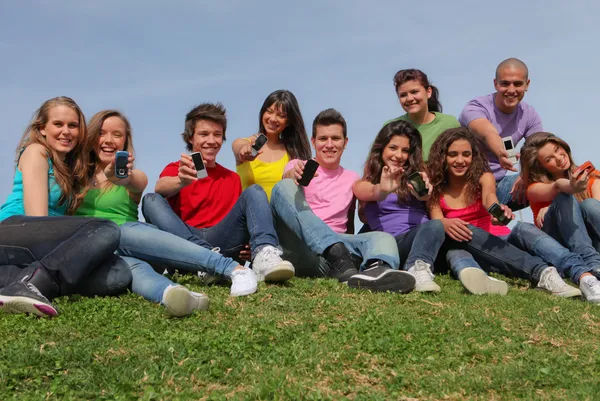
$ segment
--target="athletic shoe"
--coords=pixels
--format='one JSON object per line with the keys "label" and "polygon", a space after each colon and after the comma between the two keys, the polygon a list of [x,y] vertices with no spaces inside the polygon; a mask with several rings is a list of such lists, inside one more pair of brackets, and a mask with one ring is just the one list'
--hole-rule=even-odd
{"label": "athletic shoe", "polygon": [[506,282],[488,276],[484,271],[479,268],[471,267],[462,269],[459,273],[458,278],[462,284],[470,293],[478,295],[487,294],[493,294],[506,295],[508,291],[508,286]]}
{"label": "athletic shoe", "polygon": [[560,276],[555,268],[551,266],[548,266],[542,271],[540,279],[538,284],[536,288],[550,292],[553,295],[561,297],[572,297],[581,296],[582,292],[578,289],[568,285]]}
{"label": "athletic shoe", "polygon": [[257,285],[258,285],[256,276],[253,270],[252,270],[243,266],[242,270],[237,268],[232,271],[231,278],[232,283],[230,292],[230,296],[235,297],[240,296],[244,296],[252,294],[257,291]]}
{"label": "athletic shoe", "polygon": [[366,289],[375,292],[399,292],[403,294],[409,293],[414,289],[416,282],[415,278],[409,273],[405,271],[394,270],[386,263],[382,261],[376,261],[370,265],[367,269],[358,274],[353,275],[348,281],[348,286],[352,288]]}
{"label": "athletic shoe", "polygon": [[207,310],[209,306],[209,299],[207,295],[190,291],[190,290],[183,286],[179,285],[169,285],[164,291],[161,303],[164,305],[168,314],[175,317],[181,317],[190,315],[196,310]]}
{"label": "athletic shoe", "polygon": [[592,276],[586,276],[581,278],[580,282],[579,287],[581,291],[583,298],[589,302],[598,304],[600,301],[600,281],[596,277]]}
{"label": "athletic shoe", "polygon": [[[225,281],[225,277],[221,275],[208,273],[209,272],[198,271],[197,274],[199,278],[203,283],[203,284],[208,286],[221,284]],[[220,254],[220,247],[215,247],[210,250],[213,252]]]}
{"label": "athletic shoe", "polygon": [[264,245],[256,255],[252,263],[252,268],[256,276],[258,281],[281,282],[286,281],[294,277],[295,270],[293,266],[290,262],[282,260],[281,256],[284,252],[270,245]]}
{"label": "athletic shoe", "polygon": [[328,261],[330,265],[329,276],[338,280],[339,282],[344,283],[348,282],[351,277],[359,273],[358,267],[362,263],[362,259],[352,255],[345,246],[343,242],[337,242],[326,249],[322,256]]}
{"label": "athletic shoe", "polygon": [[30,278],[27,275],[23,280],[9,285],[0,290],[0,311],[7,313],[29,313],[41,317],[50,317],[58,315],[57,311],[47,298],[32,284],[25,281]]}
{"label": "athletic shoe", "polygon": [[418,292],[440,292],[441,288],[433,280],[434,276],[430,268],[430,264],[427,263],[421,260],[417,260],[408,270],[409,273],[413,275],[416,280],[416,284],[414,290]]}

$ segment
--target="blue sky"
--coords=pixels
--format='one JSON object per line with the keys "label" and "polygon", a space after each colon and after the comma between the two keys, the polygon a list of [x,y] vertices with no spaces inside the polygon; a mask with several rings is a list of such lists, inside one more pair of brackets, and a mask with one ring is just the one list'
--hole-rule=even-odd
{"label": "blue sky", "polygon": [[[541,115],[545,129],[562,137],[573,146],[576,162],[590,159],[600,165],[596,116],[600,84],[597,78],[600,2],[522,1],[487,2],[467,1],[405,3],[396,1],[304,1],[300,2],[192,1],[32,1],[1,1],[0,6],[0,117],[2,121],[0,159],[0,203],[11,191],[15,147],[34,110],[46,99],[63,94],[75,98],[88,118],[101,109],[118,108],[132,121],[137,160],[136,167],[148,173],[151,191],[163,166],[177,159],[185,147],[180,137],[186,112],[201,101],[222,102],[229,112],[228,139],[217,160],[229,169],[235,167],[230,145],[234,138],[251,135],[257,130],[259,109],[266,96],[275,89],[289,89],[297,96],[308,130],[316,113],[331,106],[342,112],[348,121],[349,144],[341,164],[360,173],[371,142],[384,121],[402,114],[392,83],[394,72],[406,68],[421,68],[439,89],[445,112],[457,116],[467,100],[492,92],[495,67],[504,58],[517,57],[528,63],[532,84],[525,98]],[[531,220],[529,210],[522,217]]]}

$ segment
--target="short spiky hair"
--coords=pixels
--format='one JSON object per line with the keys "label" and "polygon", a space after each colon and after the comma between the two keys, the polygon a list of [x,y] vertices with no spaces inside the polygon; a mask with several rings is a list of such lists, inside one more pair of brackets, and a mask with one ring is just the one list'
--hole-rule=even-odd
{"label": "short spiky hair", "polygon": [[223,131],[223,140],[226,140],[226,134],[227,120],[225,107],[219,102],[215,104],[211,103],[203,103],[195,107],[187,113],[185,121],[185,127],[184,131],[181,135],[186,145],[187,151],[192,151],[192,146],[189,142],[193,137],[196,124],[199,120],[209,120],[222,125]]}
{"label": "short spiky hair", "polygon": [[324,126],[328,126],[332,125],[337,124],[341,125],[343,129],[343,135],[345,139],[347,136],[347,126],[346,121],[340,112],[332,108],[330,108],[320,112],[315,118],[313,122],[312,131],[312,137],[316,139],[316,127],[319,125]]}

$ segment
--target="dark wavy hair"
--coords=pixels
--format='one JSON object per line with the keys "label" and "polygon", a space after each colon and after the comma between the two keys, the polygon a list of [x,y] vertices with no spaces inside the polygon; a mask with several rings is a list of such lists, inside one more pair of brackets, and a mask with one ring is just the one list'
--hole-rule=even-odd
{"label": "dark wavy hair", "polygon": [[426,88],[432,88],[432,94],[427,102],[429,112],[442,112],[443,108],[441,103],[439,100],[439,90],[435,86],[431,85],[426,74],[420,70],[416,69],[405,69],[397,72],[394,77],[394,84],[397,95],[399,88],[403,83],[410,81],[416,81]]}
{"label": "dark wavy hair", "polygon": [[311,158],[311,150],[304,123],[296,97],[289,90],[276,90],[269,95],[265,100],[259,112],[259,133],[266,133],[262,120],[264,114],[268,108],[274,105],[281,106],[282,110],[287,116],[287,125],[280,135],[280,138],[290,159],[298,159],[307,160]]}
{"label": "dark wavy hair", "polygon": [[[539,150],[548,143],[552,143],[565,149],[570,161],[570,167],[568,172],[565,172],[565,178],[569,179],[569,174],[573,173],[578,167],[574,162],[570,146],[563,140],[552,133],[544,132],[538,132],[528,137],[520,151],[520,163],[523,177],[530,183],[540,182],[545,183],[551,183],[555,181],[552,175],[539,163],[538,158]],[[580,201],[592,197],[591,191],[587,190],[573,195]],[[598,173],[594,172],[593,175],[598,177]]]}
{"label": "dark wavy hair", "polygon": [[364,166],[363,179],[374,184],[378,184],[384,164],[382,155],[384,150],[394,136],[403,136],[409,139],[409,156],[406,165],[403,167],[405,171],[400,177],[400,186],[397,192],[399,203],[407,202],[410,198],[410,193],[407,184],[407,178],[411,173],[424,170],[422,151],[422,139],[420,133],[410,122],[399,120],[386,124],[378,133],[372,145],[368,156]]}
{"label": "dark wavy hair", "polygon": [[428,161],[429,180],[433,188],[430,205],[438,205],[448,182],[448,168],[446,159],[449,147],[457,140],[465,140],[470,143],[472,150],[472,161],[466,175],[467,181],[467,198],[468,204],[474,203],[481,195],[481,190],[480,179],[484,173],[490,171],[489,164],[484,149],[483,143],[472,133],[465,127],[447,129],[436,139],[431,148]]}

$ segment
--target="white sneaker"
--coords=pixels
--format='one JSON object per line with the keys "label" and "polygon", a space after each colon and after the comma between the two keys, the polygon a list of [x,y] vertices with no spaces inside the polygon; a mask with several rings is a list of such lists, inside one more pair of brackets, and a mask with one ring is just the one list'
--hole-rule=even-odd
{"label": "white sneaker", "polygon": [[[217,274],[213,274],[206,272],[202,271],[198,271],[197,274],[200,280],[207,286],[220,284],[224,281],[224,277]],[[215,247],[210,250],[213,252],[220,254],[220,247]]]}
{"label": "white sneaker", "polygon": [[245,267],[244,268],[238,269],[239,268],[234,269],[231,275],[232,285],[231,284],[230,296],[234,297],[250,295],[256,292],[258,283],[256,276],[253,270]]}
{"label": "white sneaker", "polygon": [[421,292],[440,292],[441,288],[433,280],[434,276],[430,268],[430,265],[421,260],[417,260],[408,270],[416,279],[416,283],[414,291]]}
{"label": "white sneaker", "polygon": [[293,265],[289,262],[281,259],[282,251],[270,245],[265,245],[257,254],[252,262],[252,268],[256,275],[258,281],[263,281],[280,282],[290,280],[294,275],[295,271]]}
{"label": "white sneaker", "polygon": [[209,299],[207,295],[190,291],[190,290],[183,286],[174,284],[168,286],[164,291],[161,303],[165,306],[167,313],[172,316],[179,317],[188,316],[195,310],[207,310],[209,306]]}
{"label": "white sneaker", "polygon": [[549,266],[543,270],[538,284],[536,288],[538,289],[545,290],[549,292],[553,295],[561,297],[575,297],[581,295],[581,291],[578,289],[568,285],[560,276],[555,268],[551,266]]}
{"label": "white sneaker", "polygon": [[506,295],[508,291],[508,286],[506,282],[494,278],[487,275],[481,268],[469,267],[461,270],[458,275],[459,280],[462,284],[470,293],[478,295],[487,294],[493,294]]}
{"label": "white sneaker", "polygon": [[596,277],[592,276],[584,276],[580,281],[579,287],[582,293],[583,298],[592,303],[596,303],[596,304],[600,303],[600,281]]}

